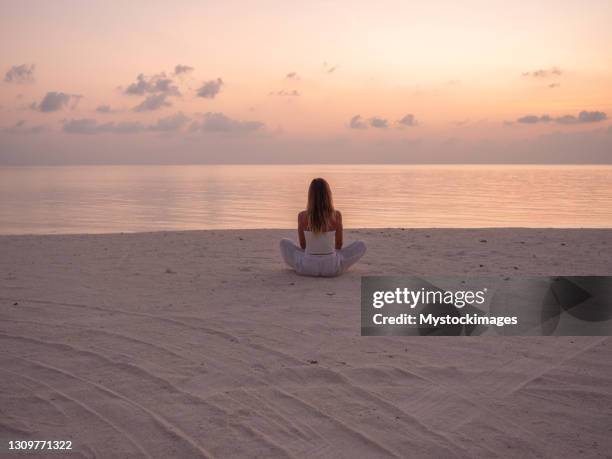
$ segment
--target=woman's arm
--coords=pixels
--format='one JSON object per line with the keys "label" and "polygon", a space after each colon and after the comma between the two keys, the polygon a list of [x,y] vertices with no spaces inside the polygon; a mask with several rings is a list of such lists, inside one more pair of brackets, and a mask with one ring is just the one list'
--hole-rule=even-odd
{"label": "woman's arm", "polygon": [[298,215],[298,233],[300,246],[304,251],[306,247],[305,233],[304,235],[305,221],[305,212],[300,212]]}
{"label": "woman's arm", "polygon": [[342,249],[343,241],[343,231],[342,216],[340,212],[341,211],[336,211],[336,218],[335,241],[335,246],[336,250],[338,250]]}

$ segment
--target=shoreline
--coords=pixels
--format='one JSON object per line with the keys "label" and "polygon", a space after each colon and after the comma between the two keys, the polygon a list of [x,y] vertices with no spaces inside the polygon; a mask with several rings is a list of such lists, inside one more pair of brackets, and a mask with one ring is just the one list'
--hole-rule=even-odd
{"label": "shoreline", "polygon": [[[199,229],[168,229],[137,231],[90,232],[66,233],[0,233],[0,238],[13,237],[35,237],[39,236],[43,237],[56,236],[95,236],[142,235],[172,233],[179,233],[234,232],[253,232],[257,231],[280,232],[297,232],[296,228],[203,228]],[[487,231],[507,231],[511,230],[524,231],[540,231],[544,230],[561,231],[600,231],[612,233],[612,227],[573,227],[569,226],[559,227],[525,227],[519,226],[497,227],[493,226],[469,227],[409,227],[369,227],[345,228],[344,232],[353,232],[357,233],[369,231],[476,231],[480,230]]]}

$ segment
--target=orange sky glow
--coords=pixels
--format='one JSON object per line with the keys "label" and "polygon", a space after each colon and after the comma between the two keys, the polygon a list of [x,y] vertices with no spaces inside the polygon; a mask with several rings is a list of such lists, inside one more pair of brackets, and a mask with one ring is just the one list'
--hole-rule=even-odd
{"label": "orange sky glow", "polygon": [[113,2],[101,1],[13,2],[0,0],[0,41],[0,164],[251,162],[301,163],[306,162],[575,162],[612,163],[612,2],[546,1],[533,2],[471,1],[295,2],[249,1]]}

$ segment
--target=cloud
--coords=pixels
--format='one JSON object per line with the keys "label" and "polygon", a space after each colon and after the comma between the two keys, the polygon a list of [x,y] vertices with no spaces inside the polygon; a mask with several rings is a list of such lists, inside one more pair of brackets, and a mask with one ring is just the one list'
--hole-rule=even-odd
{"label": "cloud", "polygon": [[553,120],[551,118],[549,115],[535,116],[537,115],[527,115],[522,117],[521,117],[516,120],[519,123],[526,124],[547,123]]}
{"label": "cloud", "polygon": [[110,105],[104,104],[102,105],[100,105],[96,108],[96,112],[101,113],[112,113],[116,111],[117,110],[113,110]]}
{"label": "cloud", "polygon": [[188,122],[190,119],[181,112],[176,113],[176,114],[158,119],[157,123],[147,126],[137,121],[113,122],[99,123],[97,120],[89,118],[64,120],[62,129],[65,133],[90,135],[102,133],[125,134],[132,134],[146,131],[161,132],[172,132],[181,130]]}
{"label": "cloud", "polygon": [[350,119],[349,126],[352,129],[366,129],[367,125],[361,116],[362,115],[355,115]]}
{"label": "cloud", "polygon": [[530,72],[525,72],[521,75],[525,77],[542,78],[546,78],[556,76],[560,76],[564,73],[561,69],[555,66],[549,69],[541,69]]}
{"label": "cloud", "polygon": [[286,79],[295,80],[300,80],[300,78],[296,72],[290,72],[286,74]]}
{"label": "cloud", "polygon": [[550,83],[552,84],[548,84],[548,88],[555,88],[560,87],[560,83]]}
{"label": "cloud", "polygon": [[582,110],[577,116],[571,115],[565,115],[553,118],[548,115],[543,115],[539,116],[533,115],[529,115],[518,118],[516,121],[522,124],[531,124],[555,122],[556,123],[565,125],[594,123],[603,121],[607,119],[607,115],[605,112],[597,111],[586,111]]}
{"label": "cloud", "polygon": [[149,126],[148,129],[152,131],[163,132],[169,132],[178,131],[186,125],[190,119],[181,112],[179,112],[173,115],[159,119],[156,124]]}
{"label": "cloud", "polygon": [[404,117],[397,121],[401,126],[408,126],[412,127],[413,126],[417,126],[417,122],[416,119],[413,114],[406,114]]}
{"label": "cloud", "polygon": [[570,115],[566,115],[555,119],[555,121],[561,124],[573,124],[594,123],[603,121],[607,119],[606,113],[599,111],[581,111],[577,117]]}
{"label": "cloud", "polygon": [[368,120],[368,121],[370,125],[371,126],[375,128],[384,129],[388,128],[388,121],[385,119],[377,117],[373,117]]}
{"label": "cloud", "polygon": [[33,103],[30,107],[35,110],[42,112],[53,112],[61,110],[67,106],[72,102],[71,108],[75,108],[82,96],[80,95],[68,94],[61,92],[51,91],[53,92],[48,92],[39,104]]}
{"label": "cloud", "polygon": [[11,134],[37,134],[45,130],[45,125],[39,125],[29,126],[25,120],[19,120],[12,126],[8,128],[3,129],[4,132]]}
{"label": "cloud", "polygon": [[[136,81],[128,86],[123,92],[129,95],[145,95],[146,97],[142,102],[132,109],[137,112],[150,111],[173,105],[166,99],[171,96],[180,96],[181,94],[173,79],[168,77],[165,72],[162,72],[151,76],[147,76],[141,73],[137,77]],[[175,71],[179,70],[184,72],[189,71],[184,69],[186,66],[176,65]]]}
{"label": "cloud", "polygon": [[[355,115],[350,119],[348,127],[352,129],[356,129],[361,130],[366,129],[370,126],[376,129],[386,129],[390,127],[388,119],[374,116],[366,120],[360,115]],[[416,118],[413,114],[407,114],[400,119],[396,123],[398,127],[412,127],[418,125]]]}
{"label": "cloud", "polygon": [[35,66],[34,64],[30,65],[23,64],[21,65],[14,65],[5,73],[4,81],[8,83],[28,83],[34,81],[34,74]]}
{"label": "cloud", "polygon": [[202,121],[196,121],[191,124],[190,131],[211,132],[233,132],[246,133],[258,130],[264,127],[264,123],[257,121],[243,121],[231,119],[222,113],[216,112],[208,112],[203,115]]}
{"label": "cloud", "polygon": [[300,93],[296,90],[283,90],[285,89],[275,92],[273,91],[269,93],[269,95],[274,96],[280,96],[295,97],[300,96]]}
{"label": "cloud", "polygon": [[178,75],[192,72],[195,68],[187,65],[176,64],[174,71],[174,75]]}
{"label": "cloud", "polygon": [[174,96],[179,96],[180,92],[178,88],[174,83],[174,81],[165,74],[165,71],[148,77],[141,73],[137,77],[136,82],[129,85],[124,91],[125,94],[132,95],[159,94],[164,94]]}
{"label": "cloud", "polygon": [[99,127],[97,121],[93,119],[73,119],[69,120],[64,120],[62,130],[67,133],[74,134],[95,134],[98,130]]}
{"label": "cloud", "polygon": [[607,115],[605,112],[597,111],[581,111],[578,118],[580,122],[598,122],[603,121],[607,119]]}
{"label": "cloud", "polygon": [[100,124],[94,119],[83,118],[85,119],[78,119],[64,120],[62,129],[65,133],[74,134],[86,134],[109,133],[128,134],[140,132],[144,130],[144,126],[139,122],[121,122],[117,123],[111,122]]}
{"label": "cloud", "polygon": [[144,129],[142,123],[138,122],[122,122],[116,123],[111,122],[100,125],[100,132],[106,132],[124,134],[130,134],[140,132]]}
{"label": "cloud", "polygon": [[325,61],[323,64],[324,71],[329,74],[334,73],[337,68],[337,66],[329,64],[329,63]]}
{"label": "cloud", "polygon": [[220,77],[215,80],[210,80],[203,83],[201,87],[197,91],[197,96],[210,99],[215,98],[220,91],[223,84],[223,81]]}
{"label": "cloud", "polygon": [[173,105],[168,101],[166,99],[168,95],[165,93],[160,93],[158,94],[153,94],[149,96],[142,102],[138,105],[133,108],[133,111],[140,112],[157,110],[161,108]]}

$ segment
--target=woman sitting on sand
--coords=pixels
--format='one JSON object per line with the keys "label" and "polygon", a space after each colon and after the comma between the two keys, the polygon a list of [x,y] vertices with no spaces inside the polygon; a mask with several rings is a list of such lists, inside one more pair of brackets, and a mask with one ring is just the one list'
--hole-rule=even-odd
{"label": "woman sitting on sand", "polygon": [[311,276],[324,276],[329,277],[339,275],[360,259],[367,250],[364,241],[356,241],[343,248],[343,230],[341,213],[333,207],[331,190],[328,183],[322,178],[312,179],[308,193],[307,209],[298,214],[298,231],[300,248],[287,238],[280,241],[281,254],[285,262],[299,274]]}

